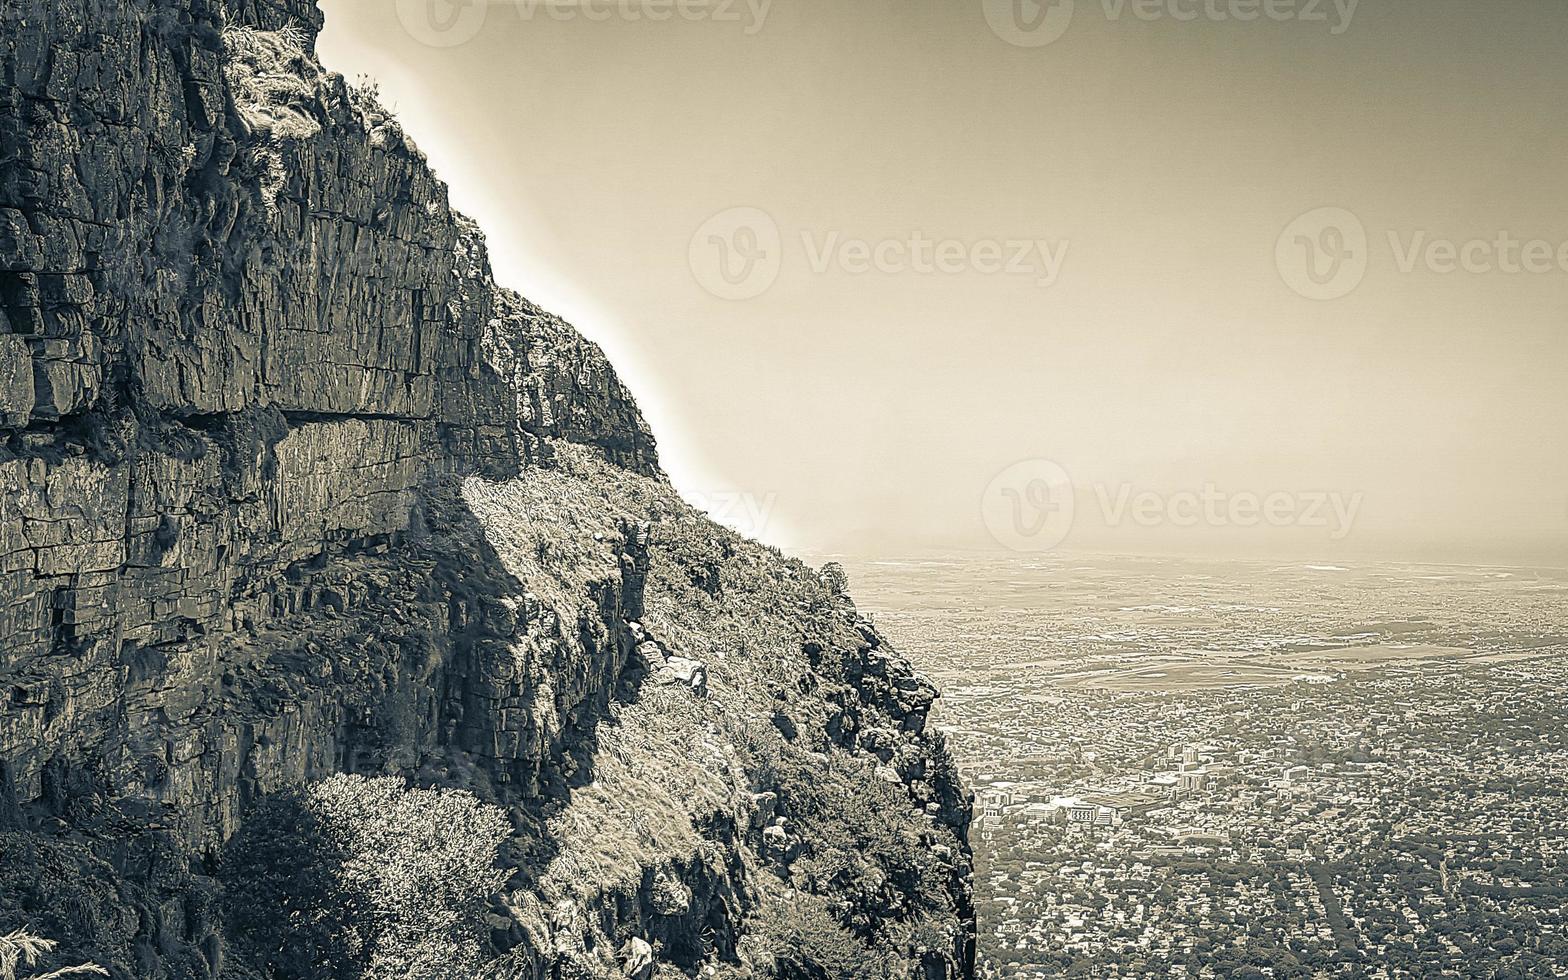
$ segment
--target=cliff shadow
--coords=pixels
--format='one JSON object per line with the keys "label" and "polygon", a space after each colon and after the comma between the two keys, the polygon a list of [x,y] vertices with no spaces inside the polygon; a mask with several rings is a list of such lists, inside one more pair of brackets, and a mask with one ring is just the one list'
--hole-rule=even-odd
{"label": "cliff shadow", "polygon": [[519,483],[470,480],[427,490],[416,518],[422,534],[410,546],[433,561],[433,576],[447,604],[450,657],[445,674],[444,741],[449,753],[468,761],[491,797],[508,808],[517,830],[507,848],[512,889],[533,890],[562,848],[550,831],[550,818],[570,804],[574,793],[592,784],[603,745],[599,734],[613,703],[636,703],[650,671],[636,654],[635,622],[643,613],[648,527],[611,521],[596,511],[608,532],[585,532],[588,502],[552,499],[550,509],[527,512],[514,498]]}

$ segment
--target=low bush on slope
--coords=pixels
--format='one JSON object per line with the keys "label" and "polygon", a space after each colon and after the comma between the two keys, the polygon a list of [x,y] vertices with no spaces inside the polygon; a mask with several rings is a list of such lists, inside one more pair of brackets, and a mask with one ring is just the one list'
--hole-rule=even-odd
{"label": "low bush on slope", "polygon": [[286,980],[362,979],[367,980],[435,980],[474,975],[487,958],[483,917],[488,897],[500,888],[506,874],[496,867],[497,848],[512,830],[503,811],[461,791],[408,789],[400,778],[340,775],[262,802],[229,847],[224,863],[225,903],[230,928],[257,965]]}

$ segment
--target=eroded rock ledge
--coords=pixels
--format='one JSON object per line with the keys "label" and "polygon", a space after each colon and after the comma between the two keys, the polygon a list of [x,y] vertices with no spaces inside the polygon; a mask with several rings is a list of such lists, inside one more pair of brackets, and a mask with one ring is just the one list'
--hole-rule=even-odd
{"label": "eroded rock ledge", "polygon": [[[973,970],[965,802],[940,740],[924,723],[934,695],[835,587],[808,568],[714,526],[682,504],[660,476],[653,437],[602,353],[563,322],[493,283],[479,230],[449,208],[445,190],[393,118],[313,59],[320,13],[302,0],[21,0],[0,19],[0,711],[0,930],[27,923],[63,941],[62,959],[95,959],[121,977],[254,976],[226,948],[218,901],[221,850],[260,798],[339,772],[394,773],[424,785],[460,786],[508,809],[516,832],[505,853],[513,877],[489,915],[496,976],[821,976],[778,942],[780,915],[809,900],[897,975],[946,979]],[[858,787],[885,806],[832,819],[822,786]]]}

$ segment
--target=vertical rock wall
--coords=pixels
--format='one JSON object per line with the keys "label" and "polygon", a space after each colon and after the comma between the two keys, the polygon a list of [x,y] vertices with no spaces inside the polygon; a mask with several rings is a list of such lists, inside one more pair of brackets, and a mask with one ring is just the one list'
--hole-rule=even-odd
{"label": "vertical rock wall", "polygon": [[[392,119],[313,63],[309,51],[320,13],[310,3],[25,1],[6,11],[0,104],[0,512],[0,670],[28,681],[0,730],[10,780],[22,801],[38,798],[50,758],[100,755],[138,733],[125,709],[133,659],[207,660],[233,631],[260,627],[290,570],[348,548],[389,541],[407,531],[421,483],[449,473],[511,474],[552,435],[601,444],[613,459],[647,473],[656,467],[652,437],[601,354],[559,322],[493,285],[478,230],[450,212],[445,191]],[[279,92],[253,81],[264,71],[298,76]],[[290,25],[305,32],[278,38],[251,32]]]}

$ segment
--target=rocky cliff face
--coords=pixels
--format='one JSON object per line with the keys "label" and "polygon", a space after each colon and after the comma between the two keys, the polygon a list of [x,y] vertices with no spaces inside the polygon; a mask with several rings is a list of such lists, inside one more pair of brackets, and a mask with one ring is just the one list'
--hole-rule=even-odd
{"label": "rocky cliff face", "polygon": [[[119,977],[253,976],[268,970],[230,950],[221,909],[223,849],[260,800],[339,772],[398,774],[419,785],[458,786],[506,809],[515,831],[502,856],[512,875],[487,916],[493,976],[849,976],[797,936],[805,906],[888,976],[960,977],[972,969],[965,802],[940,741],[924,724],[934,693],[883,641],[830,579],[708,523],[678,500],[660,475],[653,437],[602,354],[561,321],[493,283],[478,228],[453,212],[420,153],[374,98],[322,69],[312,52],[321,14],[304,0],[7,0],[0,32],[0,878],[0,932],[24,923],[63,941],[64,960],[96,959]],[[846,815],[824,787],[885,806]]]}

